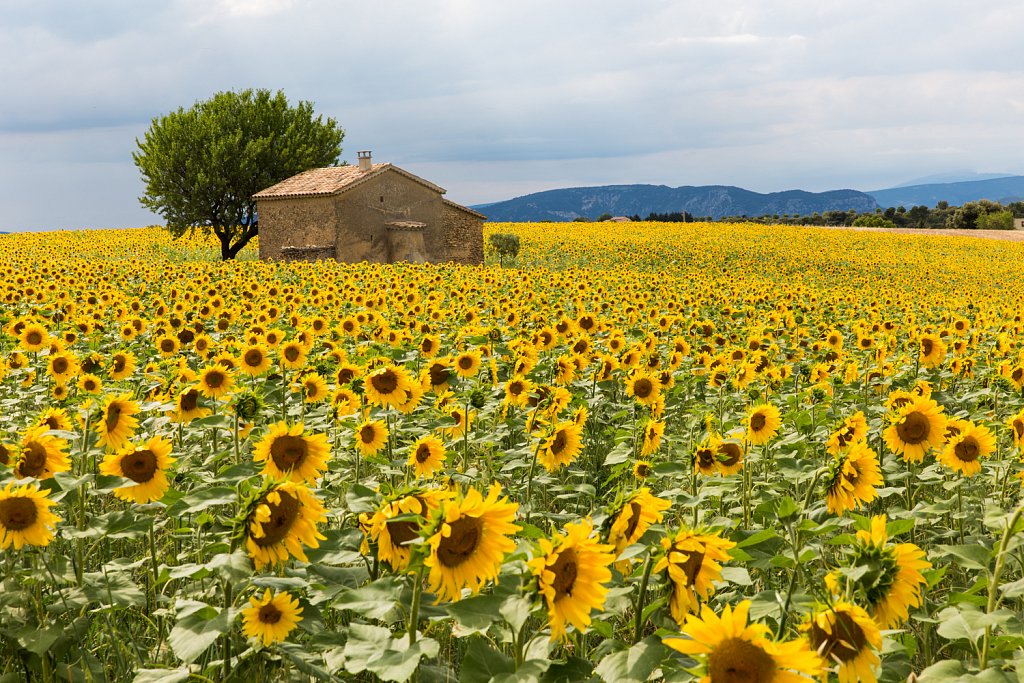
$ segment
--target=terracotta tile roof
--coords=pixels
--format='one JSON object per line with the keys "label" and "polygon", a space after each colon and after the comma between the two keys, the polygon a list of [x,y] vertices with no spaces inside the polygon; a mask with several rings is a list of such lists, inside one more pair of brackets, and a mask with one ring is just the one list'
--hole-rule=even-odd
{"label": "terracotta tile roof", "polygon": [[280,199],[311,196],[324,196],[338,194],[381,174],[390,169],[444,195],[445,189],[389,163],[380,163],[371,165],[370,171],[361,171],[357,165],[351,165],[312,169],[298,174],[282,181],[253,195],[253,199]]}
{"label": "terracotta tile roof", "polygon": [[474,210],[462,205],[456,203],[450,200],[443,198],[443,203],[451,207],[469,214],[482,219],[486,220],[487,216]]}

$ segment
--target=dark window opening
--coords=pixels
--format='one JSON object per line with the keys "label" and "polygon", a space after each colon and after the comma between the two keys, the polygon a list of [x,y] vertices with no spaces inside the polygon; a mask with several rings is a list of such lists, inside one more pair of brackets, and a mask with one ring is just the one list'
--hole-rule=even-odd
{"label": "dark window opening", "polygon": [[385,199],[384,201],[384,196],[380,196],[380,202],[383,203],[384,203]]}

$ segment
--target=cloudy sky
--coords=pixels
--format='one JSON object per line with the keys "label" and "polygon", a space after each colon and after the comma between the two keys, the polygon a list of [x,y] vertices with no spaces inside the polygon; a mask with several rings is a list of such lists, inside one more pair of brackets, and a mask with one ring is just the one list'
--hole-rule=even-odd
{"label": "cloudy sky", "polygon": [[1024,173],[1024,4],[1017,0],[630,0],[379,0],[352,2],[345,0],[0,0],[0,230],[136,226],[160,220],[137,203],[143,186],[130,154],[153,117],[228,89],[280,88],[293,100],[309,100],[346,129],[342,158],[354,163],[356,150],[372,149],[375,161],[390,161],[448,188],[448,198],[470,205],[558,187],[626,183],[678,185],[731,184],[759,191],[883,188],[928,175],[955,172]]}

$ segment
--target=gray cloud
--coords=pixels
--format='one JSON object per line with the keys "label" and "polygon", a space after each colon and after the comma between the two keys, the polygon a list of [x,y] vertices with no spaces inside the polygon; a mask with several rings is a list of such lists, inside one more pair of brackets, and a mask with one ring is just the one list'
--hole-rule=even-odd
{"label": "gray cloud", "polygon": [[86,4],[42,0],[7,0],[0,40],[0,229],[38,229],[92,225],[138,225],[158,220],[137,205],[142,184],[130,159],[135,140],[153,117],[226,89],[253,87],[281,88],[293,99],[308,99],[346,128],[345,159],[364,148],[440,183],[456,201],[483,202],[559,186],[644,182],[672,185],[726,183],[762,190],[880,187],[948,169],[1024,172],[1015,145],[1024,132],[1024,61],[1017,29],[1024,21],[1024,6],[1014,0],[853,2],[721,0],[715,3],[661,0],[498,3],[480,0],[341,2],[326,0],[180,0],[164,3],[100,0]]}

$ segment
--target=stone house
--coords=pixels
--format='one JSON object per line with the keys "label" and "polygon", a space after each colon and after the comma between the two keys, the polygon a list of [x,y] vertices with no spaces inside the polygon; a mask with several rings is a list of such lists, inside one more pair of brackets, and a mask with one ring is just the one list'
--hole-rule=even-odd
{"label": "stone house", "polygon": [[483,215],[444,198],[445,189],[389,163],[373,163],[370,152],[358,152],[359,165],[312,169],[293,176],[255,194],[259,223],[259,256],[265,260],[315,260],[331,258],[346,262],[394,263],[399,261],[420,262],[455,262],[465,264],[483,264]]}
{"label": "stone house", "polygon": [[1014,229],[1019,230],[1024,230],[1024,218],[1014,218]]}

